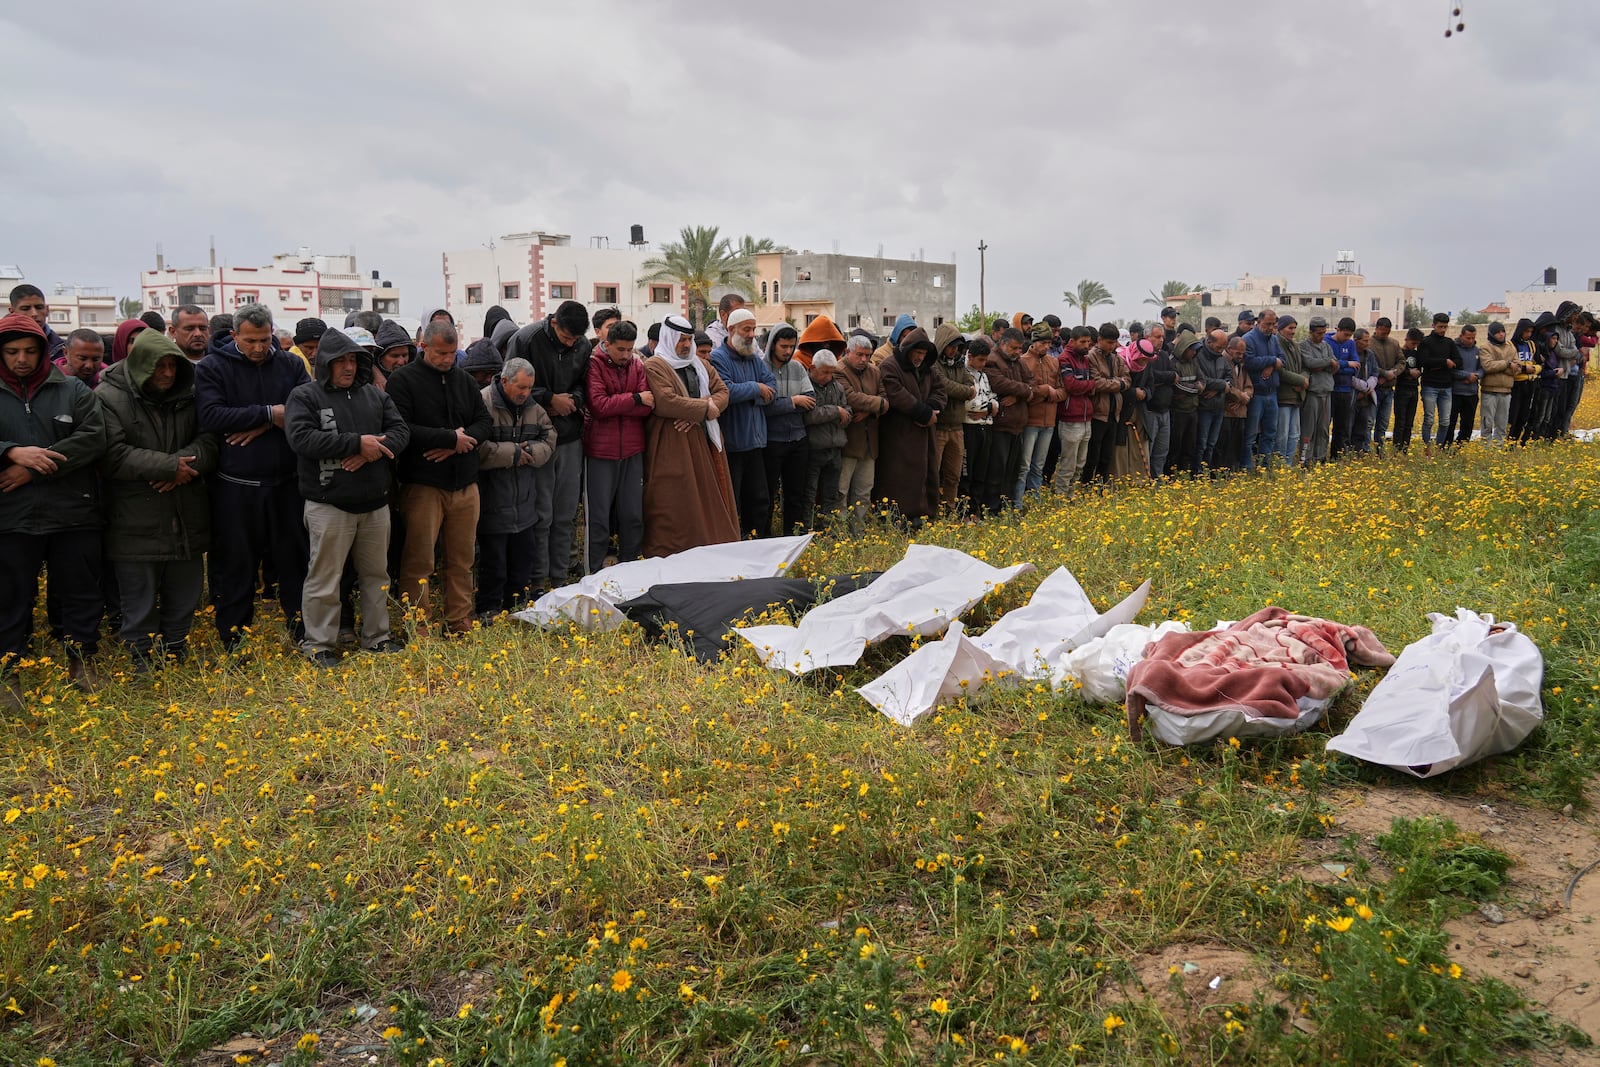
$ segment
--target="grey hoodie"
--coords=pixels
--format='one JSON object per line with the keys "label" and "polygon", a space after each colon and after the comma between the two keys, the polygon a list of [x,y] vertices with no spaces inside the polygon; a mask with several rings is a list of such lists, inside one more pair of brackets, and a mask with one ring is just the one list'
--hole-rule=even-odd
{"label": "grey hoodie", "polygon": [[517,324],[508,318],[497,323],[490,337],[491,342],[504,358],[511,337],[515,335],[519,328]]}
{"label": "grey hoodie", "polygon": [[1308,337],[1299,342],[1302,365],[1309,378],[1307,395],[1331,395],[1334,384],[1334,375],[1333,370],[1336,360],[1332,349],[1325,339],[1320,342],[1314,342]]}

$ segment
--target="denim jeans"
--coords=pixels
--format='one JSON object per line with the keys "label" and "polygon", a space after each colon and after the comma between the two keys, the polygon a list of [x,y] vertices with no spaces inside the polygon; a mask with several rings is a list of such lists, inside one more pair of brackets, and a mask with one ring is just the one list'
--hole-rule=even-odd
{"label": "denim jeans", "polygon": [[1037,491],[1042,485],[1043,469],[1049,450],[1051,437],[1054,433],[1054,424],[1047,426],[1027,426],[1023,431],[1021,442],[1021,456],[1012,495],[1013,504],[1020,507],[1025,492]]}
{"label": "denim jeans", "polygon": [[[1422,419],[1421,438],[1425,448],[1437,443],[1442,449],[1448,442],[1448,425],[1452,402],[1452,386],[1423,386],[1420,391],[1423,414]],[[1437,439],[1430,439],[1430,432],[1434,430],[1436,412],[1437,414]]]}
{"label": "denim jeans", "polygon": [[1395,395],[1394,390],[1379,388],[1376,394],[1376,407],[1372,432],[1373,445],[1378,454],[1382,455],[1385,438],[1389,430]]}
{"label": "denim jeans", "polygon": [[1198,413],[1198,461],[1195,469],[1198,474],[1200,467],[1209,466],[1212,462],[1214,449],[1219,438],[1223,420],[1223,409],[1219,407],[1215,409],[1201,409]]}
{"label": "denim jeans", "polygon": [[1253,394],[1247,412],[1243,450],[1244,470],[1251,471],[1255,470],[1257,454],[1261,457],[1263,466],[1270,468],[1272,457],[1274,453],[1278,422],[1278,397],[1271,389]]}
{"label": "denim jeans", "polygon": [[1278,408],[1277,453],[1282,461],[1292,467],[1298,460],[1301,431],[1301,408],[1299,404],[1292,405],[1280,403]]}

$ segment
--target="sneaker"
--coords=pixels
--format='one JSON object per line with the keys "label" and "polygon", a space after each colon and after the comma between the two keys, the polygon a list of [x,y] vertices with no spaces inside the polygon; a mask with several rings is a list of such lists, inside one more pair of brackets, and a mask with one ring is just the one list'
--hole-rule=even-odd
{"label": "sneaker", "polygon": [[313,664],[320,668],[329,669],[336,667],[340,664],[342,657],[337,651],[327,650],[320,650],[313,653],[309,657]]}
{"label": "sneaker", "polygon": [[348,649],[357,647],[359,643],[358,635],[354,629],[341,629],[338,633],[336,643],[339,648],[344,649]]}
{"label": "sneaker", "polygon": [[366,652],[377,654],[392,654],[404,652],[407,647],[404,643],[391,637],[374,646],[365,649]]}

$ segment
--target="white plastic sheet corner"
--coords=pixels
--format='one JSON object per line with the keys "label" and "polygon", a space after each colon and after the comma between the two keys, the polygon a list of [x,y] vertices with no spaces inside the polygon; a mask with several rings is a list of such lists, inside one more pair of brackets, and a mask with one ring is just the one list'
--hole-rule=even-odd
{"label": "white plastic sheet corner", "polygon": [[928,635],[940,633],[987,594],[1034,568],[1028,562],[998,569],[958,550],[912,543],[904,558],[867,586],[813,608],[794,626],[771,625],[735,629],[769,668],[786,670],[797,676],[819,668],[844,666],[856,663],[868,646],[898,635]]}
{"label": "white plastic sheet corner", "polygon": [[812,534],[798,536],[752,540],[696,547],[670,556],[619,563],[588,576],[578,582],[547,593],[532,606],[511,616],[541,628],[574,622],[582,629],[602,631],[617,629],[626,618],[615,606],[641,595],[655,584],[718,581],[777,577],[784,573],[810,544]]}
{"label": "white plastic sheet corner", "polygon": [[1497,623],[1494,617],[1458,608],[1455,617],[1431,613],[1432,634],[1406,647],[1341,734],[1328,742],[1327,749],[1426,778],[1517,747],[1542,720],[1543,659],[1535,643],[1512,624]]}
{"label": "white plastic sheet corner", "polygon": [[1063,655],[1052,670],[1051,681],[1054,688],[1061,688],[1070,682],[1077,682],[1080,698],[1088,703],[1119,704],[1126,698],[1126,682],[1129,671],[1143,656],[1149,644],[1173,632],[1189,632],[1188,624],[1177,621],[1166,621],[1154,627],[1132,623],[1115,625],[1102,636],[1086,642]]}
{"label": "white plastic sheet corner", "polygon": [[1009,684],[1052,676],[1060,659],[1071,650],[1136,617],[1151,593],[1148,580],[1106,614],[1099,613],[1070,571],[1059,567],[1040,584],[1027,605],[1007,613],[982,635],[968,638],[960,624],[952,625],[943,639],[923,646],[874,681],[858,689],[863,698],[888,717],[908,727],[941,702],[977,692],[987,684]]}

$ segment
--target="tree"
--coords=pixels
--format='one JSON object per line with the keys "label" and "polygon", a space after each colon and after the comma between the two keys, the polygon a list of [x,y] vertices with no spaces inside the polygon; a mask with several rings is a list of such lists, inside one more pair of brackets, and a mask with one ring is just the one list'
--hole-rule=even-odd
{"label": "tree", "polygon": [[980,333],[987,336],[989,328],[989,324],[997,318],[1004,319],[1009,322],[1010,316],[1002,312],[996,311],[990,311],[985,315],[978,305],[974,303],[968,312],[955,321],[955,326],[964,333]]}
{"label": "tree", "polygon": [[1087,325],[1090,310],[1095,306],[1114,303],[1114,297],[1101,282],[1085,279],[1079,282],[1076,289],[1064,292],[1064,302],[1070,307],[1080,309],[1082,316],[1082,324]]}
{"label": "tree", "polygon": [[1489,322],[1489,316],[1485,314],[1473,312],[1467,308],[1463,308],[1458,315],[1456,320],[1458,325],[1480,325]]}
{"label": "tree", "polygon": [[1431,312],[1422,304],[1413,304],[1407,303],[1403,312],[1403,324],[1406,329],[1414,328],[1427,329],[1431,323]]}
{"label": "tree", "polygon": [[1186,283],[1174,280],[1164,282],[1159,294],[1152,289],[1143,303],[1160,307],[1165,307],[1175,299],[1186,296],[1194,290]]}
{"label": "tree", "polygon": [[741,237],[736,250],[739,254],[753,258],[756,254],[778,251],[776,244],[769,238],[756,239],[747,234]]}
{"label": "tree", "polygon": [[698,329],[707,321],[706,311],[712,289],[719,287],[730,288],[753,300],[755,291],[753,260],[740,249],[735,249],[727,238],[720,237],[718,227],[683,227],[679,241],[663,245],[659,255],[651,258],[641,265],[646,282],[675,281],[685,287],[693,325]]}
{"label": "tree", "polygon": [[119,299],[118,306],[119,315],[124,320],[135,318],[142,313],[142,302],[131,297],[124,297]]}

